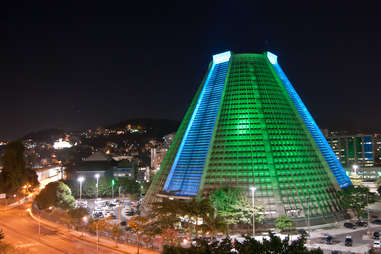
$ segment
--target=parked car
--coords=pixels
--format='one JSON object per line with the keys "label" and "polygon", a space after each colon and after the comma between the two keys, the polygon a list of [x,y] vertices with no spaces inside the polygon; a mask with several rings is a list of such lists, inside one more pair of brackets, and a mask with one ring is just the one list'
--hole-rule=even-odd
{"label": "parked car", "polygon": [[333,237],[331,235],[327,235],[325,238],[325,239],[324,243],[329,245],[333,244]]}
{"label": "parked car", "polygon": [[347,235],[345,238],[345,246],[350,247],[352,246],[352,239],[351,235]]}
{"label": "parked car", "polygon": [[308,235],[308,232],[304,229],[299,229],[298,232],[298,234],[302,235],[303,234]]}
{"label": "parked car", "polygon": [[96,218],[103,218],[103,213],[100,211],[93,211],[92,216]]}
{"label": "parked car", "polygon": [[352,223],[348,222],[345,222],[344,225],[345,228],[354,229],[357,227]]}
{"label": "parked car", "polygon": [[371,223],[379,225],[381,225],[381,219],[375,219],[377,220],[373,220]]}
{"label": "parked car", "polygon": [[324,233],[321,237],[321,239],[320,243],[325,244],[332,244],[333,242],[333,237],[331,235],[327,234]]}
{"label": "parked car", "polygon": [[356,226],[363,227],[367,227],[368,225],[368,223],[364,221],[357,221],[356,224]]}
{"label": "parked car", "polygon": [[132,216],[135,215],[135,212],[133,211],[130,211],[126,212],[127,217],[128,216]]}
{"label": "parked car", "polygon": [[[118,199],[113,199],[115,200],[110,201],[110,203],[116,206],[119,204],[119,201]],[[123,202],[121,201],[120,201],[121,204]]]}
{"label": "parked car", "polygon": [[373,233],[373,238],[377,240],[378,239],[380,238],[380,233],[376,231],[376,232]]}
{"label": "parked car", "polygon": [[373,248],[378,248],[376,249],[381,248],[381,244],[379,240],[374,240],[373,244]]}

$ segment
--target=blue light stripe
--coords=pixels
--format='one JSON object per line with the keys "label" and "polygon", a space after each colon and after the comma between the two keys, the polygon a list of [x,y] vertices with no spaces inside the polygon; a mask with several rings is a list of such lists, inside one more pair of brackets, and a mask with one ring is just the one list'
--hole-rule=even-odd
{"label": "blue light stripe", "polygon": [[344,169],[336,157],[331,148],[318,127],[311,115],[308,111],[304,104],[278,63],[275,55],[269,52],[268,51],[267,55],[271,64],[272,64],[278,76],[282,82],[293,102],[296,108],[303,120],[307,128],[311,134],[322,154],[327,163],[341,188],[346,187],[352,184],[349,178],[346,174]]}
{"label": "blue light stripe", "polygon": [[194,111],[191,118],[181,144],[179,148],[170,172],[164,186],[164,191],[168,192],[175,191],[174,195],[183,196],[195,196],[197,195],[209,147],[211,140],[216,119],[227,73],[229,64],[229,60],[221,62],[219,61],[214,61],[208,75]]}

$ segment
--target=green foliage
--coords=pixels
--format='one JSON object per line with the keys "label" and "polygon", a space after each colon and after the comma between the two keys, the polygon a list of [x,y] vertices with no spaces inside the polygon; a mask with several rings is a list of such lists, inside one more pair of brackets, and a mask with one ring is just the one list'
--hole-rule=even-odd
{"label": "green foliage", "polygon": [[291,230],[293,227],[293,221],[288,216],[284,215],[278,217],[275,222],[275,228],[280,229],[278,230],[284,231]]}
{"label": "green foliage", "polygon": [[75,203],[74,197],[71,195],[71,191],[69,187],[65,184],[62,182],[52,182],[47,185],[37,196],[35,200],[36,200],[38,208],[43,209],[45,209],[51,206],[53,206],[64,209],[69,209],[74,207]]}
{"label": "green foliage", "polygon": [[81,220],[83,217],[88,215],[88,213],[86,209],[82,207],[77,207],[79,208],[73,208],[68,211],[69,216],[73,219],[77,220]]}
{"label": "green foliage", "polygon": [[253,211],[254,209],[255,221],[259,223],[262,223],[264,219],[264,206],[257,201],[253,210],[252,204],[252,200],[248,197],[247,193],[238,188],[233,189],[229,187],[224,187],[215,191],[214,191],[210,197],[212,203],[218,211],[218,215],[224,217],[227,223],[231,224],[235,224],[239,223],[248,224],[252,223],[252,219]]}
{"label": "green foliage", "polygon": [[[114,188],[114,197],[118,197],[118,188],[121,187],[121,194],[140,194],[140,185],[134,180],[126,178],[121,178],[115,179],[111,176],[106,175],[99,178],[98,187],[98,197],[112,197],[112,180],[116,181],[113,190]],[[82,185],[82,198],[94,198],[96,195],[96,178],[86,178]],[[79,184],[77,180],[68,180],[64,182],[71,188],[71,189],[75,197],[79,197],[80,192],[80,188]]]}
{"label": "green foliage", "polygon": [[4,152],[1,158],[1,161],[3,165],[3,168],[0,174],[0,192],[4,192],[10,194],[15,193],[21,189],[21,187],[27,183],[31,184],[33,188],[38,185],[37,177],[35,172],[30,169],[25,167],[24,152],[24,148],[23,144],[19,141],[14,141],[7,144],[4,150]]}
{"label": "green foliage", "polygon": [[255,221],[259,223],[262,223],[264,219],[264,213],[265,211],[263,205],[258,202],[259,201],[256,202],[254,207],[253,207],[251,198],[250,200],[246,194],[247,193],[241,193],[237,198],[235,203],[231,204],[231,213],[233,216],[238,222],[239,223],[248,224],[252,223],[252,219],[253,211],[255,216]]}
{"label": "green foliage", "polygon": [[349,187],[341,189],[338,193],[340,200],[342,208],[346,209],[347,210],[351,210],[357,218],[361,217],[366,216],[366,207],[368,203],[370,204],[376,202],[377,198],[375,194],[370,192],[368,188],[367,187],[359,186],[349,186]]}
{"label": "green foliage", "polygon": [[112,235],[115,239],[116,242],[122,234],[123,233],[123,229],[120,225],[116,224],[113,224],[111,227],[111,233]]}
{"label": "green foliage", "polygon": [[319,249],[313,250],[309,250],[305,247],[306,237],[304,234],[298,239],[289,243],[288,239],[281,240],[280,238],[270,233],[270,239],[268,240],[264,239],[262,243],[247,236],[243,242],[235,242],[235,245],[230,238],[225,238],[220,242],[216,241],[209,243],[203,240],[199,240],[197,245],[189,248],[184,248],[176,246],[165,246],[162,254],[208,254],[212,253],[217,254],[229,254],[233,253],[242,254],[246,254],[261,253],[265,254],[269,253],[286,254],[322,254],[323,252]]}
{"label": "green foliage", "polygon": [[197,239],[199,231],[204,234],[208,232],[213,235],[218,232],[226,232],[226,222],[222,217],[216,214],[209,199],[205,199],[197,200],[193,199],[188,201],[163,199],[162,202],[154,203],[152,209],[152,217],[155,218],[149,225],[153,234],[158,234],[162,235],[163,233],[172,231],[174,230],[179,233],[186,233],[191,234],[194,232]]}
{"label": "green foliage", "polygon": [[77,208],[71,208],[67,213],[66,222],[65,219],[63,220],[65,224],[70,225],[74,225],[76,229],[83,221],[82,220],[86,215],[87,217],[88,213],[86,209],[81,207]]}

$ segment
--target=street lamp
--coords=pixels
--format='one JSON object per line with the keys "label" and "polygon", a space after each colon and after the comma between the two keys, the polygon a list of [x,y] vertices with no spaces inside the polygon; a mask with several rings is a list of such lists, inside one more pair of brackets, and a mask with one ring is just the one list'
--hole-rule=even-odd
{"label": "street lamp", "polygon": [[81,201],[82,193],[82,182],[86,179],[82,176],[80,176],[79,178],[78,176],[78,181],[80,184],[80,199]]}
{"label": "street lamp", "polygon": [[112,188],[112,199],[114,199],[114,189],[115,181],[113,178],[111,182]]}
{"label": "street lamp", "polygon": [[96,227],[97,241],[97,254],[99,254],[99,220],[97,220]]}
{"label": "street lamp", "polygon": [[96,193],[96,197],[98,200],[98,195],[99,191],[98,186],[100,174],[98,172],[96,175],[95,173],[96,183],[96,190],[97,188]]}
{"label": "street lamp", "polygon": [[311,235],[310,220],[310,198],[308,195],[307,200],[308,212],[307,217],[308,233],[309,237]]}
{"label": "street lamp", "polygon": [[253,187],[250,187],[251,192],[252,190],[252,221],[253,219],[252,228],[252,234],[254,238],[255,236],[255,209],[254,211],[255,207],[254,208],[255,204],[255,195],[256,187],[252,186]]}
{"label": "street lamp", "polygon": [[359,167],[357,164],[354,164],[352,167],[354,171],[354,174],[357,175],[357,171]]}

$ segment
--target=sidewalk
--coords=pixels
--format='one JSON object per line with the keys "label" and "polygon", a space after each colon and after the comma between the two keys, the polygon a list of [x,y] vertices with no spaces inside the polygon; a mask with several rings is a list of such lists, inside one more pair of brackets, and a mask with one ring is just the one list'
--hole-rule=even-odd
{"label": "sidewalk", "polygon": [[[91,243],[95,245],[97,244],[97,236],[92,235],[88,233],[83,233],[78,231],[70,230],[69,232],[67,227],[47,220],[41,218],[41,219],[36,216],[29,209],[29,214],[34,220],[38,221],[46,226],[53,228],[61,233],[65,235],[69,235],[81,240]],[[114,240],[104,237],[99,236],[99,246],[110,249],[117,252],[121,253],[125,253],[132,254],[137,253],[137,247],[125,244],[118,243],[118,247],[116,247]],[[140,248],[139,252],[143,254],[157,254],[160,252],[153,251],[148,249]]]}

